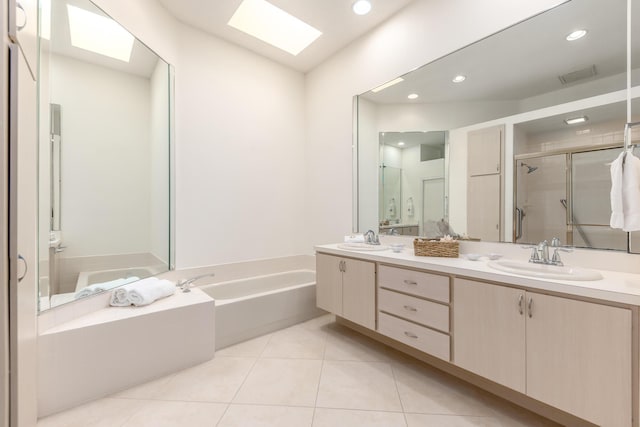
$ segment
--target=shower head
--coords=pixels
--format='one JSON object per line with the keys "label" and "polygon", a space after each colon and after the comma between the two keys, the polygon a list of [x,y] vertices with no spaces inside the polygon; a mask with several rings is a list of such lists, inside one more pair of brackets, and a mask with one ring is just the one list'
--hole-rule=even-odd
{"label": "shower head", "polygon": [[527,174],[529,174],[537,170],[539,168],[536,166],[532,166],[528,165],[523,162],[522,161],[520,165],[521,167],[523,166],[527,168]]}

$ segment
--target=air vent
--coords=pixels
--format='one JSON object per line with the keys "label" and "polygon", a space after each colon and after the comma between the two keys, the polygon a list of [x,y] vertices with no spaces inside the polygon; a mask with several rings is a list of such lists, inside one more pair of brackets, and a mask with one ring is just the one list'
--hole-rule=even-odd
{"label": "air vent", "polygon": [[567,85],[572,84],[579,81],[591,78],[597,75],[596,66],[592,64],[592,66],[579,70],[562,75],[558,77],[563,85]]}

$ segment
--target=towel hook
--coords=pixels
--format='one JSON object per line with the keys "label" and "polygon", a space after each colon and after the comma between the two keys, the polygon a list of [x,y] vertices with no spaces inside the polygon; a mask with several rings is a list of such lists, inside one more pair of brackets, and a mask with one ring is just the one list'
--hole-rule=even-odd
{"label": "towel hook", "polygon": [[631,148],[631,129],[634,127],[640,126],[640,121],[638,122],[629,122],[625,124],[624,135],[624,149],[625,151]]}

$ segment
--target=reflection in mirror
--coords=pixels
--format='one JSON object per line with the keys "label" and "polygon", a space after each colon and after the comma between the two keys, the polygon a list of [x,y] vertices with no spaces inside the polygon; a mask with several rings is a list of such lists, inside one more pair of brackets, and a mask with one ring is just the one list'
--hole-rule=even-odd
{"label": "reflection in mirror", "polygon": [[[448,140],[444,177],[446,195],[444,216],[458,234],[487,241],[537,242],[557,236],[567,245],[626,250],[625,235],[607,228],[608,221],[602,208],[608,206],[607,164],[614,149],[619,151],[626,112],[625,104],[627,81],[626,45],[627,0],[582,0],[567,2],[404,75],[395,84],[363,93],[357,97],[358,157],[357,184],[357,229],[363,231],[385,222],[377,189],[381,162],[388,166],[387,158],[379,155],[377,134],[394,134],[419,129],[426,132],[447,130]],[[632,47],[632,83],[638,85],[640,42]],[[414,206],[437,206],[442,198],[437,191]],[[587,29],[585,37],[571,41],[566,36],[576,29]],[[586,197],[591,186],[598,187],[598,203],[591,203]],[[419,234],[425,234],[424,222],[418,214]],[[640,97],[637,85],[631,91],[634,101]],[[587,118],[583,124],[569,121],[582,116]],[[407,200],[403,178],[402,203]],[[401,216],[398,221],[407,222],[406,216]]]}
{"label": "reflection in mirror", "polygon": [[169,193],[170,131],[169,127],[171,70],[169,65],[88,0],[51,0],[41,2],[39,93],[40,122],[39,127],[40,150],[39,207],[40,308],[45,309],[168,270],[170,263],[170,197]]}
{"label": "reflection in mirror", "polygon": [[424,235],[427,228],[432,234],[440,221],[446,219],[445,208],[446,199],[445,160],[447,133],[443,131],[426,132],[412,131],[410,132],[383,132],[379,133],[380,149],[379,217],[380,219],[379,230],[381,234]]}
{"label": "reflection in mirror", "polygon": [[536,243],[545,239],[548,233],[562,238],[566,244],[581,247],[627,250],[627,234],[621,230],[609,228],[611,182],[609,165],[621,153],[626,110],[626,102],[619,102],[574,112],[571,117],[586,117],[585,123],[566,124],[567,115],[552,116],[515,125],[515,136],[516,226],[515,241],[519,243]]}

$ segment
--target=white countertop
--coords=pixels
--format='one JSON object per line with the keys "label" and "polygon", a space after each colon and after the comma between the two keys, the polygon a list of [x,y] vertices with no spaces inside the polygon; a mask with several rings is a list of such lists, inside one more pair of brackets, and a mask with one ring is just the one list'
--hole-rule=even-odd
{"label": "white countertop", "polygon": [[[414,255],[413,248],[409,247],[399,253],[395,253],[390,250],[378,251],[361,251],[341,249],[335,244],[317,245],[314,250],[324,253],[419,269],[465,277],[498,282],[525,287],[531,289],[557,292],[577,296],[592,298],[606,301],[640,306],[640,274],[628,273],[598,269],[604,278],[593,281],[576,281],[556,280],[537,278],[503,272],[489,267],[485,258],[475,261],[459,258],[419,257]],[[525,254],[522,258],[506,257],[510,259],[527,260]]]}

